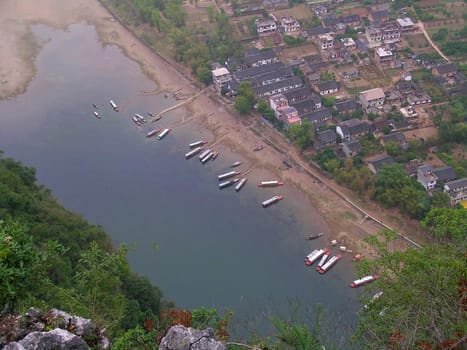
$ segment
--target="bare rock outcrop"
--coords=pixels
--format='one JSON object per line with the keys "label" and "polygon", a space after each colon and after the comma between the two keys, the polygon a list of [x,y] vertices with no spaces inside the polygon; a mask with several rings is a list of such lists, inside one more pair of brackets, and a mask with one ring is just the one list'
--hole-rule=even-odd
{"label": "bare rock outcrop", "polygon": [[225,350],[226,346],[224,342],[220,341],[215,338],[215,334],[213,328],[208,328],[201,330],[190,328],[180,325],[172,326],[160,343],[159,350]]}

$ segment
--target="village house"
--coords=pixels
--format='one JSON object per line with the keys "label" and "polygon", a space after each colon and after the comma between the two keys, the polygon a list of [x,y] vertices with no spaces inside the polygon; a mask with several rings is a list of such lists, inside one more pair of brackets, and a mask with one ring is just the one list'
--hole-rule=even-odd
{"label": "village house", "polygon": [[379,156],[367,161],[369,170],[375,175],[376,175],[379,170],[384,166],[386,165],[390,165],[394,163],[394,159],[390,156],[386,155],[379,155]]}
{"label": "village house", "polygon": [[288,33],[301,30],[300,29],[300,25],[299,23],[294,17],[290,16],[284,16],[280,18],[281,25],[285,33]]}
{"label": "village house", "polygon": [[403,149],[407,148],[408,144],[406,143],[406,139],[404,134],[401,132],[395,132],[387,135],[384,135],[381,139],[383,145],[385,145],[389,142],[393,142],[399,144]]}
{"label": "village house", "polygon": [[385,96],[385,102],[386,104],[391,106],[394,105],[399,105],[405,101],[405,97],[397,90],[393,89],[389,90],[384,92]]}
{"label": "village house", "polygon": [[305,30],[310,38],[313,39],[317,39],[319,35],[331,33],[332,31],[332,29],[331,28],[327,28],[320,26],[315,26],[317,27],[313,27],[305,29]]}
{"label": "village house", "polygon": [[376,11],[371,11],[369,15],[369,20],[373,23],[378,24],[383,23],[389,20],[389,14],[388,10],[374,10]]}
{"label": "village house", "polygon": [[360,92],[359,97],[361,103],[363,108],[368,112],[369,109],[374,108],[378,108],[378,107],[383,105],[385,100],[385,95],[383,89],[379,88],[376,88],[372,89]]}
{"label": "village house", "polygon": [[456,180],[448,182],[444,185],[444,192],[446,192],[449,196],[451,201],[451,205],[454,206],[462,202],[467,200],[467,178],[463,178],[463,179]]}
{"label": "village house", "polygon": [[435,188],[438,182],[442,182],[443,183],[451,181],[455,179],[456,175],[455,170],[451,167],[447,167],[433,168],[429,165],[423,165],[418,167],[417,172],[417,181],[422,184],[423,187],[427,190],[431,190]]}
{"label": "village house", "polygon": [[347,15],[349,16],[345,16],[339,17],[329,16],[323,19],[322,21],[323,27],[334,27],[338,25],[338,24],[342,24],[346,27],[350,27],[354,28],[359,27],[361,22],[361,18],[357,15]]}
{"label": "village house", "polygon": [[362,147],[359,141],[357,140],[352,140],[350,141],[349,141],[342,143],[342,149],[344,152],[347,158],[356,156],[362,149]]}
{"label": "village house", "polygon": [[382,40],[382,32],[380,28],[374,26],[370,26],[365,28],[365,35],[370,47],[372,47],[380,45]]}
{"label": "village house", "polygon": [[227,68],[223,67],[220,67],[213,70],[212,71],[212,79],[215,85],[219,91],[224,87],[227,87],[228,83],[232,80],[232,76]]}
{"label": "village house", "polygon": [[350,114],[356,111],[359,107],[355,101],[353,100],[344,100],[340,101],[337,101],[334,105],[334,109],[340,114]]}
{"label": "village house", "polygon": [[271,34],[276,32],[277,28],[276,22],[272,19],[266,19],[264,20],[257,20],[256,23],[257,32],[259,36],[263,36]]}
{"label": "village house", "polygon": [[303,86],[301,78],[297,77],[293,77],[286,79],[269,84],[257,87],[252,87],[256,97],[270,96],[281,93],[298,88]]}
{"label": "village house", "polygon": [[392,43],[400,41],[401,33],[400,29],[396,23],[394,22],[387,22],[382,24],[380,28],[381,32],[381,37],[382,41],[386,44]]}
{"label": "village house", "polygon": [[276,118],[279,118],[280,114],[280,108],[284,108],[289,106],[289,103],[286,97],[282,94],[279,94],[271,96],[270,95],[269,100],[270,108],[274,111]]}
{"label": "village house", "polygon": [[432,69],[432,74],[439,77],[440,76],[445,77],[445,78],[454,76],[457,72],[457,67],[455,63],[446,63],[448,64],[443,64],[435,66]]}
{"label": "village house", "polygon": [[417,176],[417,168],[423,164],[419,159],[413,159],[406,163],[404,167],[409,177],[413,178]]}
{"label": "village house", "polygon": [[386,127],[390,127],[390,122],[384,117],[378,117],[373,121],[371,122],[373,127],[373,132],[374,134],[383,132],[383,131]]}
{"label": "village house", "polygon": [[278,60],[277,56],[273,50],[265,50],[263,51],[259,51],[259,53],[248,55],[244,58],[244,62],[247,67],[255,67],[265,65],[272,63],[278,62]]}
{"label": "village house", "polygon": [[318,91],[322,96],[332,94],[337,92],[340,88],[340,83],[336,82],[335,80],[331,80],[331,81],[322,82],[315,85]]}
{"label": "village house", "polygon": [[318,35],[318,44],[321,50],[326,50],[333,47],[334,45],[334,33],[330,32],[332,33],[322,34]]}
{"label": "village house", "polygon": [[431,97],[425,92],[420,88],[416,88],[413,93],[410,93],[407,97],[407,102],[408,102],[410,106],[425,104],[431,103]]}
{"label": "village house", "polygon": [[283,94],[279,94],[270,97],[269,100],[271,109],[274,111],[276,117],[280,120],[284,121],[286,128],[293,124],[301,124],[301,119],[295,107],[289,106],[287,98]]}
{"label": "village house", "polygon": [[303,87],[289,91],[285,92],[284,95],[287,99],[289,103],[290,104],[308,99],[314,95],[314,93],[312,89],[308,86],[303,86]]}
{"label": "village house", "polygon": [[347,80],[354,80],[358,78],[359,78],[359,73],[358,69],[354,69],[356,68],[352,69],[342,72],[341,77],[342,75],[342,79]]}
{"label": "village house", "polygon": [[348,37],[349,38],[342,38],[341,41],[346,50],[352,50],[356,49],[356,44],[354,40],[352,38]]}
{"label": "village house", "polygon": [[340,124],[336,126],[336,131],[340,136],[342,140],[349,141],[360,137],[366,135],[371,132],[372,128],[367,122],[356,119],[350,119],[340,123]]}
{"label": "village house", "polygon": [[315,127],[315,130],[321,127],[327,126],[326,125],[327,121],[332,119],[332,114],[330,109],[328,108],[323,108],[302,115],[302,119],[307,119],[311,122],[312,122]]}
{"label": "village house", "polygon": [[251,82],[253,87],[260,86],[268,85],[280,81],[285,80],[294,76],[293,72],[292,67],[288,66],[284,66],[276,70],[271,71],[248,78],[247,80]]}
{"label": "village house", "polygon": [[412,106],[409,106],[400,108],[401,113],[407,121],[408,123],[412,123],[413,124],[418,122],[419,118],[419,116]]}
{"label": "village house", "polygon": [[[298,110],[300,115],[303,115],[311,112],[321,108],[322,106],[321,99],[319,95],[312,95],[311,97],[306,99],[292,102],[288,102],[292,105]],[[287,92],[283,95],[287,96]]]}
{"label": "village house", "polygon": [[406,18],[398,19],[396,21],[398,26],[400,30],[401,34],[405,34],[412,33],[414,30],[414,24],[412,20],[408,17],[404,17]]}
{"label": "village house", "polygon": [[395,61],[395,57],[392,51],[388,49],[381,47],[377,47],[374,52],[374,56],[376,63],[384,67],[390,67],[394,65]]}
{"label": "village house", "polygon": [[337,134],[332,130],[324,130],[326,131],[317,132],[315,135],[315,140],[313,143],[314,148],[318,150],[323,148],[327,146],[330,146],[336,144],[337,136]]}
{"label": "village house", "polygon": [[327,14],[327,7],[321,4],[318,4],[311,7],[312,11],[314,12],[316,16],[320,17]]}
{"label": "village house", "polygon": [[287,0],[263,0],[263,5],[266,10],[271,10],[284,9],[289,7],[289,1]]}
{"label": "village house", "polygon": [[443,166],[445,167],[438,167],[433,169],[433,173],[436,175],[438,184],[443,183],[441,184],[455,180],[457,176],[456,172],[454,168],[447,166]]}
{"label": "village house", "polygon": [[396,84],[396,88],[404,95],[407,95],[413,92],[416,86],[412,81],[408,81],[402,80]]}

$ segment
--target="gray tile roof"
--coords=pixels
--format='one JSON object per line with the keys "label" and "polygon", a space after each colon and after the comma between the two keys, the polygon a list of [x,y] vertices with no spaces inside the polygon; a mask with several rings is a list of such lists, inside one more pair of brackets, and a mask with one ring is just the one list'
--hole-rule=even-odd
{"label": "gray tile roof", "polygon": [[277,70],[285,66],[282,62],[275,62],[270,64],[264,65],[257,67],[248,68],[240,71],[238,71],[233,74],[234,78],[238,81],[242,81],[252,77],[256,76],[272,71]]}
{"label": "gray tile roof", "polygon": [[383,166],[386,165],[390,165],[394,163],[394,159],[390,156],[386,155],[382,155],[378,157],[373,159],[374,160],[368,160],[368,163],[371,163],[377,171],[378,170]]}
{"label": "gray tile roof", "polygon": [[339,89],[340,86],[339,83],[334,80],[329,81],[323,82],[317,84],[319,91],[324,91],[328,90]]}
{"label": "gray tile roof", "polygon": [[438,180],[443,182],[452,180],[456,178],[456,173],[454,168],[450,167],[440,167],[438,168],[434,168],[433,167],[432,172],[437,176]]}
{"label": "gray tile roof", "polygon": [[385,143],[390,142],[392,142],[401,143],[405,141],[405,135],[401,132],[394,132],[396,133],[391,133],[382,137]]}
{"label": "gray tile roof", "polygon": [[337,111],[340,112],[345,112],[349,110],[356,110],[358,106],[356,102],[352,100],[343,100],[345,101],[340,101],[336,102],[334,106]]}
{"label": "gray tile roof", "polygon": [[467,188],[467,178],[462,178],[464,179],[460,179],[448,182],[444,185],[448,187],[450,191],[456,191],[464,189],[462,188]]}
{"label": "gray tile roof", "polygon": [[442,74],[453,73],[457,71],[457,67],[455,63],[446,63],[448,64],[443,64],[439,65],[436,67],[439,73]]}

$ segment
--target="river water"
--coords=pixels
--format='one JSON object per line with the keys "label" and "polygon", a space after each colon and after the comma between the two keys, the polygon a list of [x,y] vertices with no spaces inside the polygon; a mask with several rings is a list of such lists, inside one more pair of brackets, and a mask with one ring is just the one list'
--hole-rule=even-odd
{"label": "river water", "polygon": [[[217,187],[217,175],[228,170],[232,159],[242,159],[225,147],[218,158],[204,166],[196,159],[186,161],[183,156],[189,143],[201,138],[212,139],[212,135],[193,121],[175,129],[161,141],[143,137],[148,129],[141,130],[130,121],[133,113],[157,112],[177,102],[163,96],[142,96],[140,91],[153,91],[157,86],[142,73],[139,65],[125,57],[119,48],[100,44],[93,26],[77,24],[62,32],[39,24],[33,27],[34,33],[43,46],[36,60],[37,74],[24,94],[0,103],[0,148],[9,156],[36,168],[39,182],[47,186],[64,206],[81,214],[92,223],[100,225],[109,233],[117,244],[124,242],[136,247],[128,256],[133,269],[149,278],[162,289],[166,298],[175,301],[181,308],[215,307],[221,310],[228,308],[234,311],[233,331],[243,335],[261,323],[271,314],[289,315],[297,306],[299,315],[312,319],[316,304],[320,304],[333,329],[339,323],[335,338],[346,337],[356,321],[355,313],[359,308],[357,291],[348,287],[355,274],[348,255],[325,276],[302,264],[304,256],[324,242],[324,238],[311,242],[303,238],[326,227],[305,196],[293,188],[261,189],[254,185],[264,172],[257,170],[241,192],[237,193],[231,188],[220,191]],[[166,114],[156,125],[165,127],[183,118],[183,110]],[[277,205],[263,209],[259,202],[278,193],[286,194],[286,198]],[[103,119],[94,119],[92,103],[102,105],[99,109]],[[121,108],[120,113],[113,112],[108,103],[113,98]]]}

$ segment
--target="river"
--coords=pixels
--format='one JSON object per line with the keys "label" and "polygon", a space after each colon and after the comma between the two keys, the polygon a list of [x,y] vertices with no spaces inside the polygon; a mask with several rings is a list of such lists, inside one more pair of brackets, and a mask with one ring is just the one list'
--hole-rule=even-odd
{"label": "river", "polygon": [[[38,41],[44,45],[36,59],[37,73],[24,94],[0,102],[0,148],[9,156],[37,169],[38,181],[48,187],[64,206],[83,215],[89,222],[103,226],[117,244],[125,242],[136,248],[128,255],[133,270],[148,277],[163,290],[165,297],[183,308],[216,307],[219,311],[228,308],[235,312],[234,332],[243,333],[271,314],[290,314],[293,304],[298,306],[299,314],[310,318],[319,303],[331,325],[339,324],[335,337],[346,337],[356,321],[355,313],[359,308],[357,291],[348,287],[355,274],[348,255],[328,273],[323,276],[303,264],[304,256],[325,242],[325,238],[310,242],[303,239],[309,234],[319,232],[325,225],[306,197],[295,188],[261,189],[254,184],[265,172],[255,171],[246,186],[238,194],[231,188],[220,191],[217,187],[217,175],[228,170],[232,160],[240,157],[224,147],[216,160],[203,166],[197,159],[185,160],[183,156],[189,143],[201,138],[212,139],[212,135],[199,124],[191,122],[175,129],[161,141],[144,137],[148,129],[141,130],[130,120],[133,113],[157,112],[177,102],[162,95],[144,97],[140,91],[153,91],[157,86],[143,74],[138,64],[128,59],[118,47],[100,44],[93,26],[75,23],[65,31],[55,30],[43,25],[35,25],[33,29]],[[183,110],[167,113],[156,125],[164,128],[183,118]],[[264,210],[259,202],[278,193],[286,194],[286,199]],[[117,113],[108,106],[111,98],[119,104],[121,111]],[[93,103],[99,104],[100,121],[93,117]]]}

